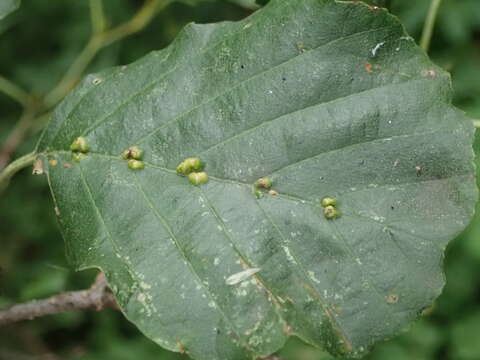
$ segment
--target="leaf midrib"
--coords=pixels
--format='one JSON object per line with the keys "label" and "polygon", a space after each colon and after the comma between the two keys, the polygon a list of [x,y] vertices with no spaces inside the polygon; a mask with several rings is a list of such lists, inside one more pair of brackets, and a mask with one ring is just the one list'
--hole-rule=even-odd
{"label": "leaf midrib", "polygon": [[[269,176],[287,167],[293,166],[319,156],[330,155],[337,152],[344,151],[353,147],[360,146],[364,146],[373,143],[382,142],[388,139],[408,138],[413,136],[418,137],[432,135],[442,132],[449,129],[444,129],[440,128],[433,131],[411,134],[396,135],[373,139],[366,141],[348,144],[348,145],[322,152],[316,154],[307,158],[297,161],[265,175]],[[219,182],[230,183],[238,185],[251,187],[254,184],[233,179],[216,177],[209,174],[209,179]],[[124,162],[120,155],[116,156],[111,154],[97,153],[89,151],[88,155],[112,159],[113,160]],[[173,174],[178,175],[177,171],[156,164],[144,161],[145,165],[154,168]],[[64,154],[70,155],[71,151],[61,150],[55,150],[48,152],[39,154],[49,155]],[[439,180],[452,178],[455,176],[449,176],[449,177],[417,181],[420,183],[426,181],[437,181]],[[412,184],[410,183],[393,183],[391,184],[383,184],[380,186],[400,186],[406,184]],[[309,200],[293,196],[290,196],[298,199],[298,201],[304,201],[309,202]],[[352,192],[345,192],[341,194],[347,194]],[[359,191],[365,189],[356,189]]]}

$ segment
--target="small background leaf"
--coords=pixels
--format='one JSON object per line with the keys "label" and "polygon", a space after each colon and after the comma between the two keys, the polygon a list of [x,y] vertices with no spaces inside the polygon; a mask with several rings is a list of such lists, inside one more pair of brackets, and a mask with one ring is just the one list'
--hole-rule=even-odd
{"label": "small background leaf", "polygon": [[20,0],[2,0],[0,3],[0,20],[2,19],[18,8],[20,5]]}

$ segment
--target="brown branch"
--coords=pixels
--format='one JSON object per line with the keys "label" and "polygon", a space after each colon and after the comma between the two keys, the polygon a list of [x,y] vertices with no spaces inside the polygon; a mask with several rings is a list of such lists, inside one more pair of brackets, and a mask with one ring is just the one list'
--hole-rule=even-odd
{"label": "brown branch", "polygon": [[[94,283],[88,290],[68,292],[62,293],[43,300],[33,301],[22,304],[16,305],[4,310],[0,310],[0,326],[6,325],[26,320],[33,320],[34,318],[71,311],[86,310],[93,310],[100,311],[109,307],[119,310],[120,309],[112,293],[108,291],[108,285],[104,273],[99,273]],[[285,360],[275,355],[271,355],[261,359],[265,360]]]}
{"label": "brown branch", "polygon": [[108,285],[104,273],[100,273],[89,290],[68,292],[62,293],[43,300],[33,301],[22,304],[15,305],[7,309],[0,312],[0,326],[9,324],[25,320],[31,320],[38,317],[70,311],[85,310],[94,310],[99,311],[110,306],[115,309],[119,309],[112,293],[108,291]]}

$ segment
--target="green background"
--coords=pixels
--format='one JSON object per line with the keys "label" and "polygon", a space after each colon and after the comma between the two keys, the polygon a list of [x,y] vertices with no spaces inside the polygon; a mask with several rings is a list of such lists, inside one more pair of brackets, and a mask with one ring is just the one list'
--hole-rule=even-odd
{"label": "green background", "polygon": [[[57,228],[53,204],[44,177],[32,177],[28,168],[15,177],[7,192],[0,197],[0,308],[23,301],[49,296],[62,291],[82,289],[90,285],[95,275],[93,271],[78,273],[71,271],[65,262],[63,241]],[[480,359],[480,254],[480,219],[478,215],[467,230],[451,244],[445,257],[447,286],[430,313],[393,341],[378,345],[368,359]],[[88,1],[42,0],[25,0],[19,10],[0,23],[0,74],[40,96],[54,86],[88,41],[90,30]],[[62,314],[0,328],[0,359],[40,359],[181,359],[186,357],[164,351],[143,336],[116,311],[106,310],[100,313],[86,312]],[[430,52],[433,60],[452,73],[455,95],[455,104],[473,118],[480,119],[480,0],[443,0]],[[193,21],[201,23],[244,18],[250,11],[219,0],[195,7],[179,4],[171,5],[157,15],[153,22],[141,32],[103,50],[87,70],[93,72],[115,65],[132,62],[152,50],[166,46],[186,23]],[[391,0],[391,12],[399,15],[411,35],[418,41],[429,4],[429,0]],[[0,144],[4,141],[21,113],[19,105],[0,93]],[[128,20],[142,2],[132,0],[105,1],[105,12],[112,25]],[[331,359],[328,355],[292,339],[281,353],[288,360],[310,360]],[[17,150],[16,157],[33,150],[43,125],[39,122]],[[475,144],[476,152],[480,153],[480,134]]]}

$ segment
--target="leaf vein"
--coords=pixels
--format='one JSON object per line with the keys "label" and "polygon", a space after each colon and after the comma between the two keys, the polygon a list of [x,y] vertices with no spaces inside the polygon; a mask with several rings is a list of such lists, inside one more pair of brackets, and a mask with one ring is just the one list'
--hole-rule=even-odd
{"label": "leaf vein", "polygon": [[[178,251],[184,260],[187,266],[191,273],[194,277],[198,285],[204,288],[211,301],[215,302],[215,308],[221,316],[230,326],[232,330],[237,336],[239,340],[243,339],[236,328],[235,329],[234,323],[226,314],[215,299],[215,297],[210,288],[205,285],[202,281],[200,276],[197,271],[193,265],[189,260],[184,250],[180,244],[176,236],[171,227],[165,218],[159,213],[150,200],[147,195],[142,185],[138,179],[136,174],[134,174],[134,178],[137,185],[137,187],[142,194],[144,198],[145,202],[155,215],[159,221],[164,227],[170,235],[173,242]],[[249,351],[251,351],[247,345],[242,340],[241,342],[242,346]]]}

